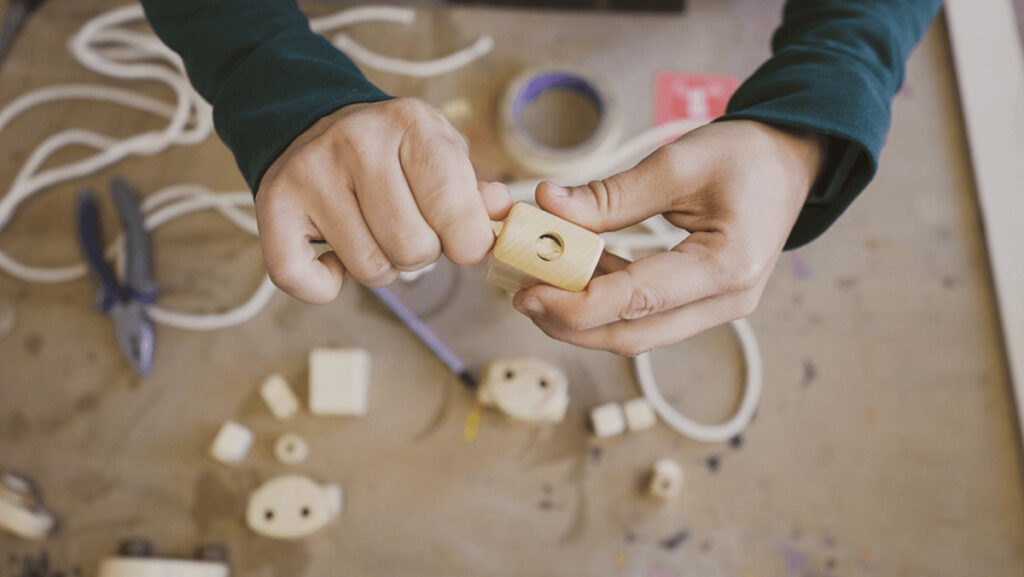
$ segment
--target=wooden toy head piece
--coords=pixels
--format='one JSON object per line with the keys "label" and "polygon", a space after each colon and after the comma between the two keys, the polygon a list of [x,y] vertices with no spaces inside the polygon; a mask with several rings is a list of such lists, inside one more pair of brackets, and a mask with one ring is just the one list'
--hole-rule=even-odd
{"label": "wooden toy head piece", "polygon": [[513,206],[497,237],[487,278],[488,282],[511,293],[542,282],[571,292],[585,289],[597,265],[604,248],[604,240],[597,234],[524,202],[519,202]]}

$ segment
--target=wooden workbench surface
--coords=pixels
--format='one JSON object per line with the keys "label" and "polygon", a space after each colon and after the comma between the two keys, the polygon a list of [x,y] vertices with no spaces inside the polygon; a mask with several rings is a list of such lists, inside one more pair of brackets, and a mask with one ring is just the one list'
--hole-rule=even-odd
{"label": "wooden workbench surface", "polygon": [[[88,279],[60,285],[29,285],[0,274],[0,298],[16,305],[18,324],[0,343],[0,464],[33,477],[62,521],[60,533],[40,546],[0,536],[0,554],[49,551],[57,566],[79,565],[88,576],[124,537],[147,536],[161,553],[188,555],[197,544],[226,543],[237,575],[294,577],[336,575],[591,576],[901,575],[1015,577],[1024,573],[1024,483],[1014,415],[943,25],[940,17],[912,58],[879,175],[868,191],[821,240],[783,257],[753,320],[766,361],[766,392],[757,418],[738,446],[700,444],[659,428],[633,436],[595,442],[584,431],[584,413],[598,402],[630,398],[636,389],[628,360],[550,342],[483,281],[483,268],[441,268],[437,303],[411,289],[402,292],[432,309],[427,322],[475,368],[504,355],[537,355],[559,364],[570,374],[572,399],[565,424],[533,432],[486,413],[476,443],[461,440],[471,396],[381,307],[354,283],[331,305],[310,308],[279,294],[259,317],[244,326],[208,334],[159,328],[155,373],[147,380],[136,379],[115,348],[109,321],[90,309],[95,289]],[[352,34],[381,53],[420,58],[446,53],[486,31],[498,45],[483,61],[438,80],[410,80],[368,73],[391,93],[422,96],[437,105],[458,95],[471,98],[477,120],[466,127],[482,177],[508,175],[493,136],[494,103],[504,81],[524,67],[557,57],[599,71],[618,91],[632,133],[650,124],[653,73],[660,69],[747,75],[764,59],[782,2],[693,0],[685,16],[572,15],[480,9],[423,9],[414,28],[372,24]],[[167,307],[211,311],[235,305],[255,287],[263,272],[257,243],[212,214],[176,222],[154,234],[157,269]],[[309,438],[312,458],[297,469],[344,486],[347,501],[341,521],[309,539],[290,544],[250,535],[242,519],[247,493],[265,478],[285,470],[270,456],[272,440],[287,429]],[[300,417],[283,424],[272,419],[255,392],[264,375],[281,371],[305,394],[306,356],[312,346],[363,346],[374,355],[369,417],[359,420]],[[653,356],[667,395],[694,417],[712,420],[728,414],[739,395],[740,357],[727,329],[718,329]],[[0,104],[31,88],[97,78],[76,65],[64,49],[66,38],[89,17],[123,2],[114,0],[47,3],[31,23],[0,74]],[[106,105],[73,102],[32,112],[0,134],[0,189],[5,190],[34,145],[60,128],[79,125],[122,136],[159,123]],[[82,182],[62,186],[24,205],[0,239],[0,248],[33,263],[59,264],[77,259],[70,200]],[[82,181],[100,188],[116,171],[146,193],[180,181],[203,182],[221,191],[243,187],[228,151],[213,138],[202,145],[130,161]],[[648,465],[663,455],[679,459],[687,473],[683,499],[664,506],[644,499],[636,491]],[[245,464],[228,469],[205,456],[214,432],[228,418],[252,427],[257,443]],[[309,4],[309,13],[326,13],[331,5]]]}

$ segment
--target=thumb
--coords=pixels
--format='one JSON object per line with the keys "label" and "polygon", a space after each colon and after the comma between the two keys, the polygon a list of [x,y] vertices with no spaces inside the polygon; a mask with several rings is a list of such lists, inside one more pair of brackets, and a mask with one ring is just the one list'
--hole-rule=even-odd
{"label": "thumb", "polygon": [[598,232],[614,231],[639,223],[656,214],[674,210],[674,199],[688,188],[681,178],[679,167],[673,165],[674,159],[679,156],[662,147],[635,167],[602,180],[593,181],[584,186],[566,187],[546,181],[539,183],[535,194],[538,205],[545,210],[593,231]]}

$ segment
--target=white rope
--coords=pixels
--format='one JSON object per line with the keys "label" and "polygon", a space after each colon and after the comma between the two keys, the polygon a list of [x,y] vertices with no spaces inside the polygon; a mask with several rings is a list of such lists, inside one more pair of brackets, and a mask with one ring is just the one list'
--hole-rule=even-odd
{"label": "white rope", "polygon": [[[135,91],[113,86],[88,84],[69,84],[47,87],[25,93],[0,109],[0,133],[23,114],[35,108],[62,101],[89,100],[125,107],[168,120],[163,129],[118,138],[75,127],[49,136],[32,151],[0,200],[0,232],[8,226],[23,202],[53,186],[87,176],[133,156],[158,154],[173,146],[187,146],[205,141],[213,131],[212,110],[190,85],[180,58],[151,34],[140,33],[129,28],[145,20],[141,5],[130,5],[105,12],[87,22],[67,43],[72,56],[81,64],[107,78],[161,83],[171,89],[175,97],[173,105]],[[216,210],[236,226],[251,235],[257,235],[256,221],[249,211],[253,203],[250,192],[215,193],[200,185],[182,184],[154,192],[142,201],[147,230],[199,211]],[[192,314],[151,306],[148,311],[154,322],[188,330],[213,330],[241,324],[257,315],[276,291],[266,275],[257,289],[242,305],[218,314]],[[416,77],[434,76],[465,65],[492,49],[493,41],[485,36],[466,49],[434,61],[410,62],[378,55],[360,46],[350,56],[376,68]],[[388,22],[407,25],[415,23],[415,11],[407,8],[370,6],[351,9],[311,20],[311,29],[323,33],[365,22]],[[58,283],[76,280],[88,274],[84,263],[44,267],[27,264],[0,250],[0,270],[23,281],[38,283]],[[52,156],[67,147],[86,147],[92,153],[75,161],[43,169]],[[107,256],[115,259],[122,252],[119,238],[106,249]]]}
{"label": "white rope", "polygon": [[757,410],[763,390],[763,363],[756,336],[749,322],[745,318],[731,322],[730,326],[740,345],[745,364],[745,388],[742,400],[735,414],[722,424],[710,425],[699,423],[683,415],[664,398],[659,389],[653,373],[650,353],[639,355],[634,360],[634,368],[640,389],[665,424],[680,434],[702,442],[724,442],[741,433],[748,427]]}
{"label": "white rope", "polygon": [[434,60],[411,62],[404,60],[376,54],[363,46],[344,33],[339,33],[333,37],[333,44],[351,58],[371,68],[382,71],[411,77],[422,78],[431,77],[446,74],[463,67],[491,51],[494,45],[493,39],[489,36],[482,36],[473,44],[459,51]]}

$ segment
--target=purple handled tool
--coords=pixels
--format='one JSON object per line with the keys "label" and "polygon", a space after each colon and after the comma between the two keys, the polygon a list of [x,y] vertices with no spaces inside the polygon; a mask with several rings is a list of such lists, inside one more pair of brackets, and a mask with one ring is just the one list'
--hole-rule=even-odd
{"label": "purple handled tool", "polygon": [[368,287],[369,291],[383,304],[450,370],[457,375],[459,379],[469,387],[474,387],[478,384],[461,359],[412,311],[389,289],[385,287],[374,288]]}

